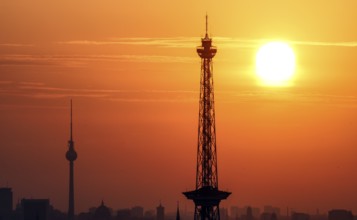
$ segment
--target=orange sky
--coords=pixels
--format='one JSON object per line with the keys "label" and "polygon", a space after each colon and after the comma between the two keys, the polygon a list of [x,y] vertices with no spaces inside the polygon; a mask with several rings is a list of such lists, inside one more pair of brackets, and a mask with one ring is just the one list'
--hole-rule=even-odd
{"label": "orange sky", "polygon": [[[48,0],[1,0],[0,5],[0,147],[0,185],[13,187],[15,199],[25,197],[41,198],[49,197],[53,205],[63,210],[67,207],[68,164],[64,156],[67,149],[69,98],[74,99],[74,136],[78,159],[75,163],[76,211],[84,211],[99,204],[102,199],[113,208],[130,207],[137,204],[153,209],[160,200],[172,211],[178,200],[190,209],[194,205],[180,194],[183,190],[194,189],[195,175],[200,60],[194,51],[204,33],[204,15],[209,13],[209,31],[218,50],[214,63],[217,137],[220,187],[234,192],[228,200],[223,202],[222,206],[239,205],[261,206],[268,204],[284,207],[288,206],[297,211],[313,212],[318,208],[323,211],[333,208],[346,208],[357,212],[356,186],[357,106],[357,28],[357,0],[339,1],[240,1],[230,0],[223,3],[208,1],[174,1],[154,0],[150,1],[86,0],[70,1]],[[260,45],[270,40],[283,40],[291,44],[297,56],[297,70],[293,86],[284,88],[259,87],[254,71],[254,56]]]}

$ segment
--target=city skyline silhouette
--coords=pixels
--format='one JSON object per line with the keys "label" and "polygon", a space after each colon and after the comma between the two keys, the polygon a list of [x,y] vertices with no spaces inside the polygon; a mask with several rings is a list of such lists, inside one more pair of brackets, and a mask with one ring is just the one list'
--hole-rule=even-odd
{"label": "city skyline silhouette", "polygon": [[[195,188],[199,100],[200,60],[195,50],[205,32],[203,19],[207,11],[210,17],[208,33],[219,50],[214,59],[215,103],[217,130],[217,153],[219,168],[220,190],[234,193],[220,205],[224,208],[252,206],[261,208],[268,205],[303,213],[326,213],[333,209],[345,209],[357,214],[357,178],[353,177],[357,170],[356,154],[357,106],[356,72],[357,44],[355,1],[349,0],[340,4],[303,1],[295,2],[276,1],[259,3],[230,1],[223,3],[208,1],[153,2],[137,3],[129,1],[87,2],[67,2],[38,0],[34,1],[1,1],[0,34],[0,147],[0,187],[12,188],[14,206],[23,199],[49,199],[52,206],[64,212],[68,209],[68,162],[64,156],[67,150],[68,132],[68,103],[71,98],[75,104],[74,121],[75,150],[81,156],[75,163],[75,214],[88,211],[89,207],[99,207],[102,200],[113,209],[130,208],[139,205],[154,210],[162,200],[167,212],[175,213],[178,200],[182,209],[193,213],[194,206],[181,193]],[[263,44],[279,40],[290,45],[296,55],[296,70],[290,86],[261,86],[255,68],[255,56]]]}

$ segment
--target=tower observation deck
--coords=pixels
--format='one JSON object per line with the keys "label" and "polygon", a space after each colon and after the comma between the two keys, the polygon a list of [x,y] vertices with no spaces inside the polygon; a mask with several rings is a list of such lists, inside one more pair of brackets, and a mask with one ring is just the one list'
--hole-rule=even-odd
{"label": "tower observation deck", "polygon": [[205,37],[201,39],[201,46],[197,46],[197,52],[201,59],[200,93],[199,104],[198,146],[197,155],[196,182],[196,189],[192,191],[182,192],[186,197],[194,202],[195,206],[194,220],[220,220],[219,207],[220,201],[225,199],[232,193],[219,190],[218,185],[217,155],[216,150],[216,134],[215,119],[214,96],[213,71],[212,59],[215,55],[217,51],[216,47],[212,46],[212,40],[208,35],[208,19],[206,14],[206,32]]}

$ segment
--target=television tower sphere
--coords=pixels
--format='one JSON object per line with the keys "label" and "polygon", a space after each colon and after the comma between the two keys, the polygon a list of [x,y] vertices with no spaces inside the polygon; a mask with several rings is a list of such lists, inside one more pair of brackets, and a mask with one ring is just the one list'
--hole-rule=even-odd
{"label": "television tower sphere", "polygon": [[66,159],[69,161],[75,161],[77,158],[77,154],[73,147],[71,148],[70,146],[70,148],[66,153]]}

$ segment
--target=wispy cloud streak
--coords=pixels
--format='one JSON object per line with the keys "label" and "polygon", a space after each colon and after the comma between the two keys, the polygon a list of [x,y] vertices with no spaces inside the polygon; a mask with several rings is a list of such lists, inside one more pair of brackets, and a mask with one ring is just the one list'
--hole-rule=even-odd
{"label": "wispy cloud streak", "polygon": [[[131,90],[109,89],[87,89],[85,88],[79,89],[63,87],[53,87],[40,82],[8,82],[0,84],[0,97],[4,97],[8,98],[15,97],[19,97],[40,100],[61,99],[71,97],[77,97],[93,99],[98,99],[114,102],[141,103],[158,102],[174,103],[187,102],[198,102],[198,91],[188,90]],[[271,91],[267,90],[261,91],[221,91],[219,90],[215,92],[216,96],[216,100],[220,103],[254,104],[258,103],[260,104],[267,103],[271,104],[278,103],[313,105],[319,104],[343,107],[350,107],[357,108],[357,96],[350,96],[329,94],[317,93],[303,93],[293,92]]]}
{"label": "wispy cloud streak", "polygon": [[343,42],[331,42],[313,41],[288,41],[289,43],[298,45],[315,46],[326,46],[343,47],[357,47],[357,41]]}
{"label": "wispy cloud streak", "polygon": [[10,43],[0,43],[0,47],[32,47],[35,45],[31,44],[26,44]]}
{"label": "wispy cloud streak", "polygon": [[[148,46],[164,47],[187,48],[191,48],[199,45],[200,39],[196,37],[173,37],[171,38],[114,38],[102,41],[94,41],[82,40],[74,41],[58,42],[61,44],[94,45],[125,45]],[[275,41],[279,39],[251,39],[233,38],[216,36],[214,39],[215,44],[220,46],[222,48],[244,48],[255,47],[263,43],[271,41]],[[293,44],[297,45],[316,46],[324,46],[347,47],[357,47],[357,41],[343,41],[339,42],[317,41],[308,41],[286,40],[281,40]]]}
{"label": "wispy cloud streak", "polygon": [[181,47],[185,48],[192,47],[190,48],[195,47],[198,41],[198,39],[197,38],[189,37],[175,37],[171,38],[112,38],[107,40],[101,41],[94,41],[82,40],[74,41],[58,42],[61,44],[67,44],[88,45],[127,45],[148,46],[171,47]]}
{"label": "wispy cloud streak", "polygon": [[118,62],[135,62],[158,63],[191,63],[197,61],[191,57],[177,56],[148,55],[26,55],[18,54],[16,55],[0,55],[0,66],[27,65],[27,66],[50,65],[56,65],[72,67],[80,67],[90,62],[96,61],[101,62],[101,61]]}
{"label": "wispy cloud streak", "polygon": [[105,89],[80,89],[61,87],[52,87],[40,82],[14,82],[9,85],[7,84],[0,84],[0,97],[18,97],[36,99],[58,99],[71,97],[94,98],[98,98],[109,101],[138,102],[140,100],[143,102],[176,102],[189,101],[193,99],[197,99],[198,95],[197,91],[173,90],[127,90]]}
{"label": "wispy cloud streak", "polygon": [[[152,63],[192,63],[197,62],[197,58],[190,56],[159,55],[153,54],[124,54],[110,55],[106,54],[86,55],[68,54],[70,55],[42,55],[20,54],[4,54],[0,56],[0,66],[38,66],[42,65],[53,66],[78,67],[82,67],[93,61],[98,62],[129,62]],[[145,46],[167,48],[186,48],[190,50],[200,44],[200,39],[196,37],[173,37],[171,38],[113,38],[102,41],[90,41],[86,40],[59,42],[59,44],[78,45],[89,45],[100,46],[106,45],[139,46]],[[221,48],[231,49],[244,48],[256,48],[267,42],[277,40],[275,39],[248,39],[221,37],[214,37],[214,44]],[[306,41],[287,40],[286,42],[293,45],[310,46],[335,47],[342,47],[357,48],[357,41],[343,42]],[[17,46],[24,46],[21,44],[0,44],[0,45]]]}

